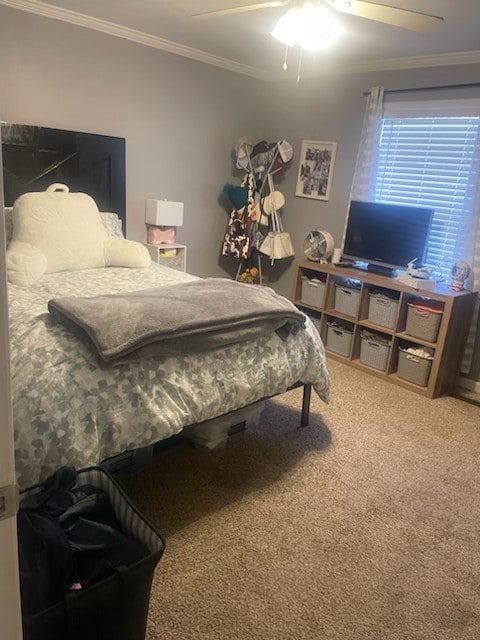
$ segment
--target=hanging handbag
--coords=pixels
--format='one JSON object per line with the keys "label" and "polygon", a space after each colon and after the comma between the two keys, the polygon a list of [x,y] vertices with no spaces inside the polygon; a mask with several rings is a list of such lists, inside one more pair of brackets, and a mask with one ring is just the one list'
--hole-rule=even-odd
{"label": "hanging handbag", "polygon": [[[272,212],[270,216],[272,223],[272,231],[270,231],[261,246],[260,251],[270,257],[272,265],[276,259],[281,259],[295,255],[293,245],[289,233],[284,231],[281,221],[276,208],[275,196],[271,200],[272,208]],[[270,174],[268,180],[271,194],[274,193],[273,180]]]}
{"label": "hanging handbag", "polygon": [[[275,220],[273,216],[266,216],[263,212],[263,206],[262,209],[262,214],[268,221],[264,224],[269,224],[269,217],[271,221],[271,229],[266,236],[259,248],[259,251],[264,254],[271,258],[273,263],[274,241],[276,230]],[[268,181],[269,187],[271,184],[271,178],[268,174]],[[267,181],[265,180],[262,186],[262,190],[265,185]],[[262,202],[262,199],[259,201]]]}
{"label": "hanging handbag", "polygon": [[253,246],[255,220],[251,217],[254,210],[254,176],[250,173],[246,173],[240,186],[247,191],[247,204],[239,210],[233,209],[231,212],[229,222],[224,237],[222,248],[222,255],[232,255],[238,259],[245,259],[249,257]]}
{"label": "hanging handbag", "polygon": [[295,254],[292,242],[289,233],[284,231],[277,213],[272,214],[275,216],[278,230],[273,239],[273,251],[270,257],[273,259],[282,259],[288,257],[294,256]]}
{"label": "hanging handbag", "polygon": [[265,238],[262,243],[259,249],[260,252],[270,257],[271,257],[272,253],[273,253],[274,237],[274,232],[270,231]]}
{"label": "hanging handbag", "polygon": [[276,211],[271,215],[272,225],[272,231],[270,231],[264,240],[259,249],[260,252],[270,257],[272,265],[275,259],[281,259],[295,255],[293,245],[290,236],[288,232],[283,231],[280,220]]}

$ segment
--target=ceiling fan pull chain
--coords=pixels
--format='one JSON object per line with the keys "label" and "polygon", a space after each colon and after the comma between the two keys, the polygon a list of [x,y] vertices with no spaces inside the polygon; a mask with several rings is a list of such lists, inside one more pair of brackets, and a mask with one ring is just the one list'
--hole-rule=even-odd
{"label": "ceiling fan pull chain", "polygon": [[298,63],[297,72],[296,83],[298,83],[300,82],[301,72],[302,58],[303,48],[301,47],[300,46]]}
{"label": "ceiling fan pull chain", "polygon": [[286,71],[287,71],[288,67],[287,60],[288,62],[288,53],[289,47],[287,44],[285,47],[285,53],[283,65],[283,70]]}

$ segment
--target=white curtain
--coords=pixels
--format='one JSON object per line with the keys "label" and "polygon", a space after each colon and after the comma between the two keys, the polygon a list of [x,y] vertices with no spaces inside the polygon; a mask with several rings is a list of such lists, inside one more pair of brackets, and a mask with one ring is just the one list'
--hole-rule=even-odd
{"label": "white curtain", "polygon": [[[475,214],[470,234],[471,240],[470,246],[471,252],[467,262],[472,266],[472,272],[471,276],[467,282],[471,290],[480,292],[480,173],[477,173],[476,182]],[[467,338],[461,366],[461,372],[467,374],[470,372],[473,358],[476,340],[480,338],[480,329],[479,325],[480,311],[480,301],[478,295],[477,297],[472,320]]]}
{"label": "white curtain", "polygon": [[373,87],[369,92],[357,159],[351,193],[351,199],[367,201],[373,200],[375,192],[375,186],[378,162],[378,153],[381,133],[383,112],[383,102],[384,92],[383,87]]}

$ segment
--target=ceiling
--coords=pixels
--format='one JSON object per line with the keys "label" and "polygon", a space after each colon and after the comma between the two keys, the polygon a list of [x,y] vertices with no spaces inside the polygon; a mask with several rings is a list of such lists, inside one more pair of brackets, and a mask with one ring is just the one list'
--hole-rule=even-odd
{"label": "ceiling", "polygon": [[[49,0],[48,4],[34,0],[0,0],[0,4],[100,30],[211,64],[261,78],[295,76],[298,52],[290,52],[290,69],[286,74],[281,70],[286,47],[269,35],[275,24],[287,8],[269,8],[228,16],[212,16],[207,19],[194,19],[191,14],[247,4],[254,4],[256,0],[120,0]],[[444,21],[437,30],[427,33],[419,33],[340,13],[335,15],[345,29],[342,38],[330,48],[315,52],[303,52],[303,75],[318,75],[329,71],[358,72],[480,62],[480,0],[376,0],[380,3],[442,16]]]}

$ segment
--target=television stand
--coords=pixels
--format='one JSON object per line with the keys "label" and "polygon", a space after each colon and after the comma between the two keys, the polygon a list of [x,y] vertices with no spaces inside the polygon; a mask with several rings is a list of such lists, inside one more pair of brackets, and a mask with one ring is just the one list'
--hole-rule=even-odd
{"label": "television stand", "polygon": [[[343,267],[306,260],[296,260],[293,268],[292,301],[301,309],[310,315],[324,342],[328,357],[429,398],[435,398],[456,389],[463,350],[477,295],[468,291],[454,291],[444,284],[437,284],[433,290],[417,290],[394,278],[377,275],[363,269]],[[417,315],[411,305],[417,303],[420,297],[424,305],[428,300],[444,307],[436,333],[430,330],[435,320],[432,316]],[[433,351],[433,360],[408,359],[403,349],[412,347],[419,350],[427,348]],[[353,289],[348,286],[348,280],[356,280],[360,288]],[[377,300],[378,289],[390,295]],[[338,331],[338,325],[343,325],[342,331]],[[372,336],[378,340],[372,342]]]}

